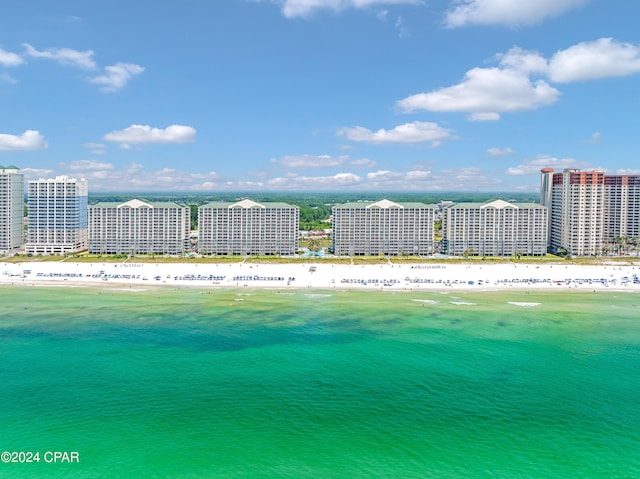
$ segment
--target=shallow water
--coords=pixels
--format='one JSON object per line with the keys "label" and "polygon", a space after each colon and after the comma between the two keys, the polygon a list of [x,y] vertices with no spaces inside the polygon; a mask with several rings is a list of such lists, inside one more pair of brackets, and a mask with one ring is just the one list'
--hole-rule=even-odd
{"label": "shallow water", "polygon": [[176,289],[153,288],[135,291],[83,288],[0,288],[3,305],[0,315],[0,451],[78,451],[78,464],[0,464],[0,477],[43,477],[372,478],[640,478],[640,295],[626,293],[454,293],[303,291],[298,292]]}

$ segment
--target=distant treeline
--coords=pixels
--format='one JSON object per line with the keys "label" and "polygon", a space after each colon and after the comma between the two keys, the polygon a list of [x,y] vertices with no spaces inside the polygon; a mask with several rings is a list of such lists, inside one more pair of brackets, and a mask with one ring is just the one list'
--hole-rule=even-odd
{"label": "distant treeline", "polygon": [[467,202],[481,202],[498,199],[514,202],[539,202],[539,194],[531,193],[512,193],[448,192],[429,193],[403,192],[373,192],[339,193],[334,192],[318,193],[298,193],[294,192],[280,193],[253,192],[243,193],[234,193],[222,192],[214,194],[174,193],[97,193],[89,195],[89,203],[106,202],[125,202],[134,198],[155,202],[165,202],[169,201],[191,206],[191,225],[194,230],[197,226],[197,210],[199,206],[211,202],[234,202],[247,198],[260,202],[283,202],[298,206],[300,210],[300,229],[304,231],[313,230],[320,230],[331,226],[327,222],[331,214],[331,209],[334,205],[357,201],[377,201],[384,198],[395,202],[420,202],[428,204],[436,204],[442,201]]}

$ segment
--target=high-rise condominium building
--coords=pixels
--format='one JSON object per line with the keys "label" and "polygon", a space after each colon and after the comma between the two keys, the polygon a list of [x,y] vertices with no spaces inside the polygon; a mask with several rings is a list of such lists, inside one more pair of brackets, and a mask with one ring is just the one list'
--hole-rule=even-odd
{"label": "high-rise condominium building", "polygon": [[297,253],[298,247],[299,208],[285,203],[273,202],[260,203],[247,199],[234,203],[211,203],[201,206],[198,211],[198,246],[199,252],[206,254],[227,255],[291,255]]}
{"label": "high-rise condominium building", "polygon": [[64,176],[59,176],[53,179],[41,179],[28,182],[28,232],[26,252],[36,254],[62,254],[76,252],[87,249],[88,231],[87,225],[88,193],[88,185],[86,179],[75,179]]}
{"label": "high-rise condominium building", "polygon": [[23,245],[24,231],[23,225],[24,211],[24,176],[17,167],[13,166],[4,167],[0,165],[0,253],[5,253],[19,248]]}
{"label": "high-rise condominium building", "polygon": [[150,202],[133,199],[124,203],[99,203],[89,206],[89,241],[88,248],[90,253],[101,254],[182,254],[189,250],[190,234],[190,208],[170,202]]}
{"label": "high-rise condominium building", "polygon": [[539,256],[545,255],[547,251],[547,221],[548,209],[544,206],[531,203],[511,203],[500,199],[484,203],[458,203],[443,209],[442,243],[444,253],[451,255],[510,256],[518,255]]}
{"label": "high-rise condominium building", "polygon": [[610,242],[617,238],[625,237],[640,240],[640,175],[615,175],[615,176],[604,176],[605,197],[604,218],[605,230],[604,234],[606,242]]}
{"label": "high-rise condominium building", "polygon": [[[552,169],[542,169],[541,200],[549,196],[549,187],[551,191],[551,218],[550,251],[555,252],[568,252],[575,255],[592,255],[599,254],[605,246],[617,237],[627,237],[640,239],[640,176],[616,175],[608,176],[602,171],[585,172],[574,169],[566,169],[561,173],[554,173]],[[544,178],[551,178],[550,185]]]}
{"label": "high-rise condominium building", "polygon": [[373,203],[356,202],[335,206],[332,211],[333,241],[333,251],[337,256],[370,255],[431,255],[434,251],[434,206],[421,203],[397,203],[384,199]]}

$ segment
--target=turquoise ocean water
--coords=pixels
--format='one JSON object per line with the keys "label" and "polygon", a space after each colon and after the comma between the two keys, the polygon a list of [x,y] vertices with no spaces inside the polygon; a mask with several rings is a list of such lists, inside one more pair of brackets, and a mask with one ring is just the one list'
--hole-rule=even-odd
{"label": "turquoise ocean water", "polygon": [[0,463],[0,478],[68,477],[299,478],[640,478],[640,295],[617,293],[454,293],[301,291],[297,292],[175,289],[150,289],[139,292],[84,288],[0,288],[0,451],[78,451],[80,463]]}

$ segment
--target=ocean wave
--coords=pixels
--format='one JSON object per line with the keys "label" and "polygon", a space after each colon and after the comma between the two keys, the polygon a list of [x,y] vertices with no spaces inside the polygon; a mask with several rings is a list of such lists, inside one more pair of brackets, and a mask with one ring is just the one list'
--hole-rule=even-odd
{"label": "ocean wave", "polygon": [[473,305],[477,305],[477,303],[462,301],[450,301],[450,304],[459,305],[469,305],[469,306]]}
{"label": "ocean wave", "polygon": [[439,301],[423,299],[414,299],[410,301],[416,302],[428,304],[439,304]]}
{"label": "ocean wave", "polygon": [[535,307],[540,305],[542,303],[532,302],[506,302],[509,304],[521,307]]}

